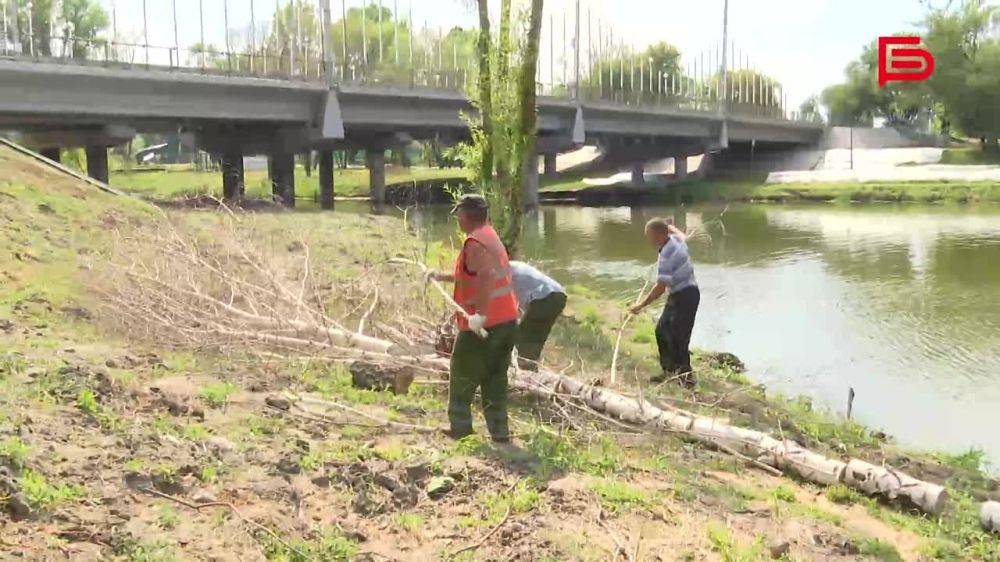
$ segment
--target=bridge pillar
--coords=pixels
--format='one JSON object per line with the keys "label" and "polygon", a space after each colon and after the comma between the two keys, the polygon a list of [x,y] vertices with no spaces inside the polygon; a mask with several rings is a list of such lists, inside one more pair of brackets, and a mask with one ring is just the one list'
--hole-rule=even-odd
{"label": "bridge pillar", "polygon": [[546,178],[552,178],[557,176],[557,153],[544,153],[544,174]]}
{"label": "bridge pillar", "polygon": [[319,183],[319,199],[321,208],[325,210],[330,210],[334,209],[334,196],[335,192],[334,175],[334,164],[333,151],[326,149],[318,151]]}
{"label": "bridge pillar", "polygon": [[59,147],[48,147],[40,150],[39,153],[46,158],[55,162],[60,162],[60,154],[61,152]]}
{"label": "bridge pillar", "polygon": [[279,201],[284,205],[290,207],[295,207],[295,188],[294,173],[295,167],[294,154],[289,152],[275,152],[271,157],[271,162],[270,166],[272,187],[275,200]]}
{"label": "bridge pillar", "polygon": [[106,146],[102,145],[88,145],[85,150],[87,162],[87,172],[90,177],[98,181],[105,183],[109,181],[108,151]]}
{"label": "bridge pillar", "polygon": [[674,166],[675,178],[679,180],[687,179],[688,171],[688,160],[686,156],[674,156]]}
{"label": "bridge pillar", "polygon": [[370,199],[372,203],[373,209],[377,212],[381,210],[385,202],[385,150],[380,148],[373,150],[366,150],[366,164],[369,170],[370,180]]}
{"label": "bridge pillar", "polygon": [[631,178],[631,183],[635,186],[641,186],[645,184],[644,171],[644,162],[639,162],[632,165]]}
{"label": "bridge pillar", "polygon": [[[525,208],[530,209],[536,208],[539,204],[539,168],[538,155],[530,157],[526,160],[524,173],[525,179],[524,204]],[[547,161],[548,155],[545,155]]]}
{"label": "bridge pillar", "polygon": [[244,165],[242,150],[238,147],[225,151],[221,156],[221,165],[223,177],[223,199],[227,200],[242,199],[245,195],[245,188]]}

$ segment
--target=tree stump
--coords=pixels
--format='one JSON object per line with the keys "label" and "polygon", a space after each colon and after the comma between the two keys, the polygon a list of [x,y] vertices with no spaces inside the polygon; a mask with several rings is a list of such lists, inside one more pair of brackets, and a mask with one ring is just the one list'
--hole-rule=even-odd
{"label": "tree stump", "polygon": [[349,367],[352,377],[353,386],[357,388],[378,391],[390,391],[396,394],[407,394],[408,390],[414,379],[413,369],[409,367],[390,367],[362,361],[355,361]]}

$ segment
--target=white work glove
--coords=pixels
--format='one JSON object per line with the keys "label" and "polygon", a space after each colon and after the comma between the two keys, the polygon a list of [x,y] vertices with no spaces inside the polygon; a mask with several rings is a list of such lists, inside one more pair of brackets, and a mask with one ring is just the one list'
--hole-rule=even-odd
{"label": "white work glove", "polygon": [[468,322],[469,329],[481,337],[485,337],[486,333],[484,327],[487,319],[485,315],[479,314],[478,313],[469,317]]}

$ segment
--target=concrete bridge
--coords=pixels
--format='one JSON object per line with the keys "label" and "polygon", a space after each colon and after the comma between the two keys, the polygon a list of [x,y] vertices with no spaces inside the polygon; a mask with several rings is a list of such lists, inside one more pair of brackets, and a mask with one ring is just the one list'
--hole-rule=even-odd
{"label": "concrete bridge", "polygon": [[[0,130],[16,130],[50,158],[58,158],[60,147],[86,147],[89,175],[104,182],[108,179],[108,147],[123,143],[142,132],[181,132],[201,148],[217,156],[222,164],[225,198],[243,194],[243,156],[267,154],[275,196],[287,204],[294,204],[294,154],[318,150],[321,205],[333,206],[333,149],[363,149],[371,172],[371,196],[377,205],[384,200],[385,150],[414,140],[433,139],[452,144],[469,136],[462,114],[474,111],[463,93],[471,72],[468,65],[442,63],[440,43],[437,59],[421,70],[410,55],[410,66],[380,67],[368,59],[367,43],[364,60],[335,59],[330,39],[324,35],[321,61],[279,61],[268,68],[268,52],[225,53],[226,68],[206,67],[203,53],[200,66],[183,67],[180,47],[176,43],[177,19],[174,15],[175,42],[167,64],[151,63],[147,44],[145,65],[116,59],[114,38],[77,57],[52,55],[57,38],[49,38],[48,54],[43,56],[29,41],[30,53],[3,48],[0,58]],[[769,84],[732,84],[726,94],[704,76],[654,74],[654,69],[620,67],[617,78],[596,76],[582,86],[578,53],[575,85],[539,84],[540,91],[562,93],[539,98],[538,152],[547,173],[555,171],[555,154],[587,144],[600,145],[608,162],[633,166],[633,178],[642,179],[642,162],[674,156],[679,174],[686,173],[686,156],[721,150],[776,150],[812,144],[823,134],[823,124],[786,115],[779,91]],[[525,200],[537,203],[537,176]],[[599,62],[599,49],[591,49],[590,58]],[[330,23],[329,7],[321,14]],[[351,51],[345,39],[343,54]]]}

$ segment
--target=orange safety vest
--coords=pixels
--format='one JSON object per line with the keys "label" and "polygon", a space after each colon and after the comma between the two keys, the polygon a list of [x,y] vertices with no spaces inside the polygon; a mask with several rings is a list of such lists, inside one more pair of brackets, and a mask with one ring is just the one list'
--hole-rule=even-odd
{"label": "orange safety vest", "polygon": [[[469,234],[455,263],[455,272],[454,299],[469,314],[486,314],[486,328],[517,320],[518,308],[516,296],[514,292],[508,254],[495,230],[489,225],[484,225]],[[476,288],[474,284],[475,274],[467,269],[465,262],[470,241],[481,244],[487,251],[497,258],[502,275],[497,281],[490,296],[488,308],[485,312],[475,309],[474,300]],[[469,330],[467,319],[462,315],[456,313],[456,319],[459,329],[463,331]]]}

